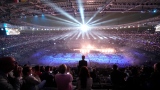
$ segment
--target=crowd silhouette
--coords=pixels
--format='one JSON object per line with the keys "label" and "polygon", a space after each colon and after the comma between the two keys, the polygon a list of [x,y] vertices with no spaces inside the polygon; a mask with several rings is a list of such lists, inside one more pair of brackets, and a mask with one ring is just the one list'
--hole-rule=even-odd
{"label": "crowd silhouette", "polygon": [[[148,66],[133,66],[120,68],[119,66],[115,64],[111,67],[105,68],[87,67],[86,64],[80,68],[80,72],[78,68],[80,67],[73,67],[67,66],[63,64],[58,67],[48,66],[41,66],[37,65],[35,66],[31,66],[26,64],[22,66],[19,65],[13,57],[3,57],[1,58],[0,59],[0,88],[3,90],[84,90],[99,89],[126,90],[133,90],[137,89],[146,90],[158,90],[160,89],[159,84],[160,86],[159,80],[160,82],[160,62],[155,63],[152,67]],[[83,57],[82,55],[83,59],[84,61],[84,55]]]}

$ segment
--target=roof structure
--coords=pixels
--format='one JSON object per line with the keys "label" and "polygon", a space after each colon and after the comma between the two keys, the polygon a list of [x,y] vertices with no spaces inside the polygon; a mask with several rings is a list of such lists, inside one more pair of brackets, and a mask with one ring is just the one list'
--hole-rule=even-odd
{"label": "roof structure", "polygon": [[7,23],[15,25],[33,26],[40,27],[72,27],[77,26],[81,24],[87,23],[93,27],[104,28],[111,28],[109,27],[117,28],[129,26],[134,26],[155,25],[159,24],[160,18],[160,0],[30,0],[28,1],[24,0],[20,0],[24,2],[14,3],[10,3],[4,2],[7,0],[3,0],[3,3],[1,0],[0,9],[0,22],[3,23]]}

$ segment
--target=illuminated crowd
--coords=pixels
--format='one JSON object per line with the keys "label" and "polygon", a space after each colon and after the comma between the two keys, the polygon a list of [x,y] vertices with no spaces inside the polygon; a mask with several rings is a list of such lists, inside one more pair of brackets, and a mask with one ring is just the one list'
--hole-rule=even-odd
{"label": "illuminated crowd", "polygon": [[[60,38],[67,33],[71,31],[47,31],[39,32],[33,31],[31,32],[24,32],[19,35],[9,36],[0,36],[0,48],[1,46],[0,52],[1,56],[13,56],[19,60],[19,61],[26,60],[38,51],[43,49],[43,51],[48,50],[53,51],[49,53],[58,53],[61,52],[65,53],[70,52],[74,52],[71,50],[75,48],[72,47],[80,47],[80,44],[84,43],[79,41],[84,41],[84,39],[77,39],[79,40],[73,39],[71,40],[70,38],[71,36],[65,39],[66,38]],[[113,48],[118,49],[124,47],[125,47],[142,50],[147,52],[152,53],[156,55],[160,55],[160,49],[159,51],[160,41],[160,35],[157,33],[152,34],[143,32],[139,33],[134,31],[132,32],[122,31],[124,32],[116,31],[99,31],[105,33],[106,33],[106,35],[107,39],[98,39],[100,38],[95,39],[91,38],[90,41],[93,45],[95,44],[99,47],[115,47]],[[148,55],[148,57],[155,59],[156,59],[155,56],[149,55],[147,53],[143,53],[144,55]],[[47,55],[48,53],[44,52],[45,54],[42,55]],[[117,50],[117,52],[120,52],[120,50]],[[117,38],[112,38],[113,36]]]}

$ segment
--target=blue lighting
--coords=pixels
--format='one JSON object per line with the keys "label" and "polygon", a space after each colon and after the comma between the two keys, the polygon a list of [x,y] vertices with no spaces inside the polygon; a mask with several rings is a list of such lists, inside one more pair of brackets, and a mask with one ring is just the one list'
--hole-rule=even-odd
{"label": "blue lighting", "polygon": [[[44,53],[39,52],[35,53],[32,57],[32,59],[37,58],[35,57],[39,57],[38,62],[32,62],[36,64],[37,63],[41,63],[39,64],[43,63],[45,65],[50,65],[59,66],[60,64],[64,64],[76,66],[78,62],[81,58],[82,54],[80,53],[54,53],[47,55],[43,55],[45,56],[41,55]],[[87,54],[86,57],[87,62],[88,60],[89,66],[94,66],[98,63],[103,65],[112,64],[119,63],[119,65],[124,65],[124,64],[128,65],[132,64],[132,60],[130,60],[126,58],[124,57],[126,56],[120,55],[109,54],[95,53],[89,53],[91,54]]]}
{"label": "blue lighting", "polygon": [[7,36],[8,34],[9,36],[9,32],[8,28],[5,28]]}
{"label": "blue lighting", "polygon": [[7,23],[3,23],[3,27],[7,28],[5,27],[7,27]]}
{"label": "blue lighting", "polygon": [[44,17],[44,14],[42,14],[42,17]]}
{"label": "blue lighting", "polygon": [[47,2],[49,6],[50,6],[54,8],[65,16],[79,24],[82,24],[80,22],[68,13],[61,8],[54,4],[55,3],[50,4],[50,2]]}
{"label": "blue lighting", "polygon": [[79,5],[78,3],[79,8],[82,21],[83,25],[85,23],[84,18],[84,11],[83,4],[81,0],[78,0]]}
{"label": "blue lighting", "polygon": [[41,19],[45,20],[43,19],[45,19],[45,15],[43,13],[41,16]]}
{"label": "blue lighting", "polygon": [[155,9],[154,8],[153,13],[157,13],[157,9]]}

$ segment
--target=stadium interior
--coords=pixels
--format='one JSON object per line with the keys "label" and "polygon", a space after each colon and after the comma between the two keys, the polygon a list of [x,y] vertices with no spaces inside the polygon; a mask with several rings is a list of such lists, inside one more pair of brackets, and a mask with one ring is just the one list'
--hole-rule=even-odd
{"label": "stadium interior", "polygon": [[[144,65],[152,67],[155,63],[160,61],[160,0],[0,0],[0,57],[11,56],[15,58],[19,65],[23,66],[27,64],[31,66],[39,65],[42,66],[48,66],[57,67],[62,64],[66,64],[68,66],[72,68],[76,68],[82,55],[85,55],[85,59],[88,63],[89,70],[92,71],[93,68],[97,68],[98,73],[99,72],[99,79],[100,83],[96,83],[92,86],[93,90],[99,87],[99,90],[103,90],[103,88],[110,88],[107,83],[108,77],[111,75],[104,73],[100,73],[102,71],[109,67],[111,68],[115,64],[122,68],[132,66],[136,66],[141,67],[141,65]],[[72,84],[76,85],[75,80]],[[102,70],[98,69],[99,68],[104,69]]]}

